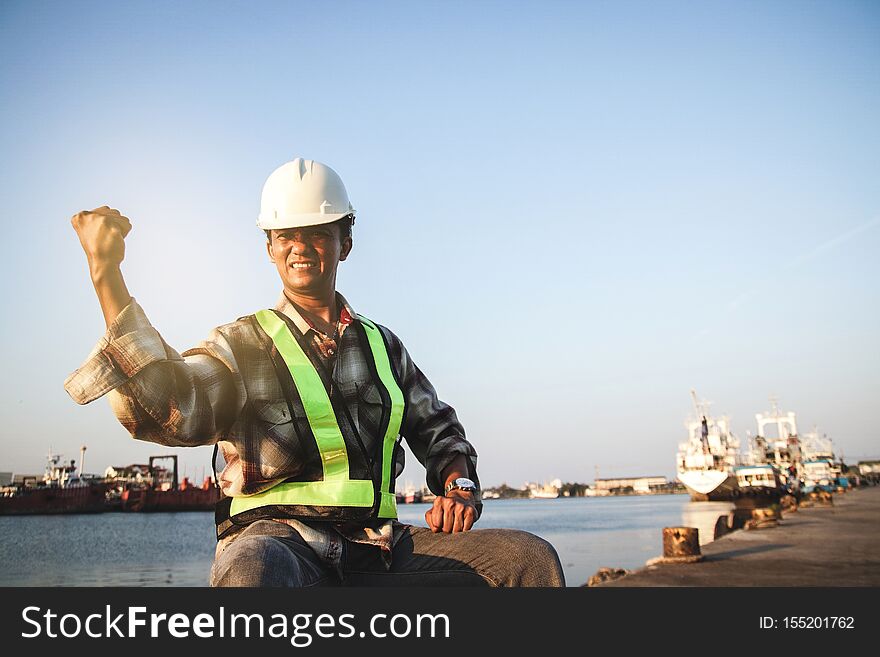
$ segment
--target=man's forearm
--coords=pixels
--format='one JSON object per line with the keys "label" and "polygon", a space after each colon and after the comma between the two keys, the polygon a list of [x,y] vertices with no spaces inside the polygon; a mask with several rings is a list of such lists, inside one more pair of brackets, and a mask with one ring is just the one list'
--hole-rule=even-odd
{"label": "man's forearm", "polygon": [[118,265],[89,264],[90,276],[99,301],[106,324],[108,328],[125,307],[130,303],[131,297],[120,269]]}
{"label": "man's forearm", "polygon": [[88,261],[90,274],[108,328],[131,300],[119,266],[125,257],[125,238],[131,230],[131,221],[117,210],[104,206],[91,210],[78,212],[71,219],[71,223],[77,234]]}
{"label": "man's forearm", "polygon": [[442,472],[441,477],[444,487],[459,477],[468,477],[469,473],[466,454],[458,454],[455,458]]}

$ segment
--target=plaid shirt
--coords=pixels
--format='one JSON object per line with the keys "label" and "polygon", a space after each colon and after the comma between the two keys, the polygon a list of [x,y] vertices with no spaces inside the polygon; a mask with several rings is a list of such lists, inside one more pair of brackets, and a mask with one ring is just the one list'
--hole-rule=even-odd
{"label": "plaid shirt", "polygon": [[[109,327],[83,365],[68,377],[64,387],[76,402],[83,405],[107,394],[115,415],[133,437],[168,446],[195,446],[217,444],[226,464],[217,482],[227,497],[259,493],[300,472],[301,466],[294,448],[307,423],[306,417],[291,417],[279,381],[251,321],[246,318],[215,328],[206,340],[181,355],[165,343],[134,298]],[[408,408],[401,431],[414,455],[426,468],[426,484],[437,495],[443,494],[442,472],[459,453],[467,456],[470,477],[476,481],[476,454],[452,408],[438,399],[434,388],[411,359],[401,341],[385,327],[379,326],[389,347],[389,355],[399,377]],[[381,419],[382,399],[371,378],[369,368],[355,331],[346,331],[341,321],[338,350],[330,354],[317,348],[322,338],[283,293],[275,309],[289,317],[303,334],[315,341],[316,351],[332,371],[332,385],[337,386],[370,453]],[[394,539],[392,521],[337,524],[288,520],[326,563],[339,567],[341,538],[380,546],[388,555]],[[340,294],[341,316],[357,316]],[[402,449],[394,477],[403,470]],[[221,550],[234,534],[217,545]]]}

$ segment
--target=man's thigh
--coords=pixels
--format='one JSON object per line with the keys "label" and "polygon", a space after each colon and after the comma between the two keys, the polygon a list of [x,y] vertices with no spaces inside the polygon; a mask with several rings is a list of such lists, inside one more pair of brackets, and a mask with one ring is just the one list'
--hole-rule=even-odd
{"label": "man's thigh", "polygon": [[250,524],[225,544],[219,545],[211,572],[211,586],[220,587],[301,587],[334,584],[338,583],[337,576],[321,563],[315,553],[293,528],[286,524],[267,520],[261,520]]}
{"label": "man's thigh", "polygon": [[516,530],[498,529],[474,530],[449,534],[432,532],[429,528],[405,526],[393,550],[391,570],[387,571],[381,568],[364,568],[363,563],[350,565],[345,580],[346,585],[415,586],[564,586],[564,579],[557,554],[550,544],[533,534]]}

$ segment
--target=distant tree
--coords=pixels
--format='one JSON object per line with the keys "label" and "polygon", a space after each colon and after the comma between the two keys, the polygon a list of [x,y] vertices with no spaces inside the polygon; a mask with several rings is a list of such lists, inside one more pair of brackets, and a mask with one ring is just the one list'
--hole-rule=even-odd
{"label": "distant tree", "polygon": [[577,497],[585,496],[588,485],[579,483],[564,483],[560,489],[560,496]]}
{"label": "distant tree", "polygon": [[506,483],[502,483],[500,486],[488,489],[487,490],[497,494],[499,498],[503,499],[516,498],[525,498],[529,497],[529,491],[526,489],[518,489],[510,487]]}

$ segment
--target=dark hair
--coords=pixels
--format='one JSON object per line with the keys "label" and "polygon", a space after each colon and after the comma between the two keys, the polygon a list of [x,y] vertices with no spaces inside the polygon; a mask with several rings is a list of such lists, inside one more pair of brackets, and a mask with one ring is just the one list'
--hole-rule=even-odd
{"label": "dark hair", "polygon": [[[340,239],[342,241],[347,237],[351,237],[352,233],[352,227],[355,221],[355,215],[349,214],[336,221],[329,224],[339,227]],[[271,230],[267,229],[263,229],[266,235],[267,241],[271,242]]]}

